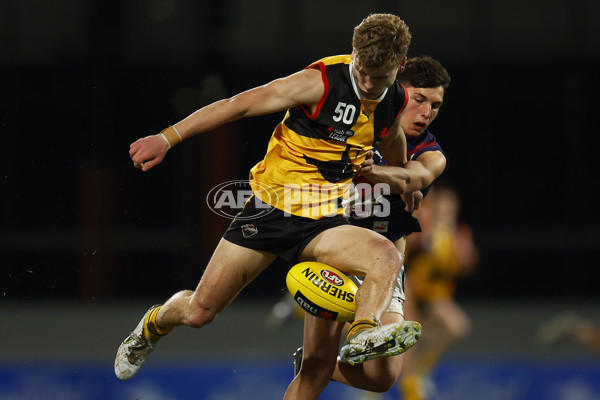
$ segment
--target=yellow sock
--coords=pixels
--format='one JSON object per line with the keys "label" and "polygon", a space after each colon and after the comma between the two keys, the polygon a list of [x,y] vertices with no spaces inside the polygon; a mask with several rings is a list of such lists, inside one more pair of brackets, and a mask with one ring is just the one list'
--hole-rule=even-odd
{"label": "yellow sock", "polygon": [[144,336],[147,340],[154,342],[169,333],[173,328],[173,327],[164,328],[159,326],[156,322],[156,318],[157,314],[161,307],[157,307],[151,311],[145,319],[143,330]]}
{"label": "yellow sock", "polygon": [[424,400],[425,396],[424,391],[422,385],[422,381],[420,377],[415,375],[408,375],[401,379],[400,390],[402,395],[402,399],[407,400]]}
{"label": "yellow sock", "polygon": [[347,336],[347,340],[351,337],[360,332],[363,330],[375,327],[378,325],[374,320],[370,319],[360,319],[353,321],[353,322],[350,327]]}

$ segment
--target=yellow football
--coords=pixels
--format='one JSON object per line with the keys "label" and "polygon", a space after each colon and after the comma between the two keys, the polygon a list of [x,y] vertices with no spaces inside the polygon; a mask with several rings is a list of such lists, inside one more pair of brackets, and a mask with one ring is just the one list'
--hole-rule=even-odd
{"label": "yellow football", "polygon": [[353,321],[356,309],[356,299],[357,285],[342,272],[330,266],[316,262],[303,262],[293,266],[289,271],[286,277],[286,283],[289,291],[300,306],[307,312],[318,317],[339,322]]}

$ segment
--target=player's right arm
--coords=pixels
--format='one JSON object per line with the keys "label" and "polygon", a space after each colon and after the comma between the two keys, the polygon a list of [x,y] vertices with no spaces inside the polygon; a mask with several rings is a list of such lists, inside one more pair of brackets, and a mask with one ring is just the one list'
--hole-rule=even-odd
{"label": "player's right arm", "polygon": [[[182,140],[210,131],[222,125],[242,118],[269,114],[285,110],[298,105],[304,105],[314,110],[324,93],[324,85],[320,71],[316,69],[306,69],[284,78],[277,79],[269,83],[240,93],[230,98],[217,101],[198,110],[173,126]],[[158,134],[142,138],[131,144],[129,153],[135,167],[147,171],[162,161],[171,146],[162,136]]]}
{"label": "player's right arm", "polygon": [[441,175],[446,166],[446,157],[439,151],[426,152],[414,160],[409,161],[401,167],[395,166],[386,166],[374,165],[371,159],[367,170],[363,167],[359,172],[373,183],[385,183],[389,184],[392,193],[404,194],[423,189],[432,184],[435,179]]}

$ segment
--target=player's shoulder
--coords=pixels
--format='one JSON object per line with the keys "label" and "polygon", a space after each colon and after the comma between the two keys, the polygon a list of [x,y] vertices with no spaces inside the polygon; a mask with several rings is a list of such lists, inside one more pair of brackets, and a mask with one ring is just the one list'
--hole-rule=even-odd
{"label": "player's shoulder", "polygon": [[432,152],[438,152],[447,159],[447,157],[434,134],[430,131],[427,128],[422,134],[416,137],[411,138],[407,138],[407,154],[409,158],[413,160],[417,158],[425,153]]}
{"label": "player's shoulder", "polygon": [[437,138],[429,129],[425,129],[420,135],[413,137],[407,138],[407,144],[410,146],[421,146],[419,147],[428,146],[439,146]]}
{"label": "player's shoulder", "polygon": [[329,65],[344,64],[348,65],[350,64],[352,60],[351,55],[346,54],[344,55],[340,55],[328,56],[320,59],[314,62],[312,65],[317,64],[321,64],[329,66]]}
{"label": "player's shoulder", "polygon": [[423,136],[422,140],[423,142],[436,143],[437,145],[438,141],[436,135],[432,133],[429,129],[426,129],[421,136]]}
{"label": "player's shoulder", "polygon": [[329,76],[330,73],[346,75],[349,75],[348,67],[351,62],[351,55],[338,55],[334,56],[330,56],[322,58],[310,64],[304,68],[304,71],[312,71],[313,74],[317,70],[324,78],[326,73]]}

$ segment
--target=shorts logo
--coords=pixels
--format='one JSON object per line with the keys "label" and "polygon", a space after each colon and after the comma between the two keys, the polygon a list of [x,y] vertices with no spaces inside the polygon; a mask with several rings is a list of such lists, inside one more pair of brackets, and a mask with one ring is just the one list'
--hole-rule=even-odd
{"label": "shorts logo", "polygon": [[324,269],[320,271],[320,273],[321,277],[326,281],[331,284],[337,286],[343,286],[344,284],[344,280],[337,274],[332,271],[325,269]]}
{"label": "shorts logo", "polygon": [[246,224],[241,227],[243,236],[246,238],[253,236],[258,233],[258,228],[252,224]]}
{"label": "shorts logo", "polygon": [[380,233],[384,233],[388,232],[388,226],[389,222],[387,221],[374,221],[373,224],[373,230]]}

